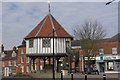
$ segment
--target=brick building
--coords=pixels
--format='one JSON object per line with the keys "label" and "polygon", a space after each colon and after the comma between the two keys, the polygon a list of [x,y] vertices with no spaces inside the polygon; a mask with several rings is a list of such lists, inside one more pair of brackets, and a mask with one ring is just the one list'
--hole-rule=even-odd
{"label": "brick building", "polygon": [[[96,47],[97,47],[97,55],[95,55],[95,56],[91,58],[90,62],[90,66],[91,64],[92,66],[97,68],[99,72],[112,73],[116,73],[120,72],[120,46],[119,48],[120,44],[120,33],[110,38],[98,40]],[[80,53],[79,58],[80,59],[79,62],[80,63],[79,66],[80,71],[85,71],[83,70],[87,69],[87,57],[83,57],[82,52],[81,54],[82,49],[81,51],[80,41],[78,40],[74,40],[76,41],[72,41],[72,47],[75,49],[80,49]]]}
{"label": "brick building", "polygon": [[17,61],[18,51],[15,46],[14,48],[13,46],[13,50],[4,50],[4,46],[2,44],[1,48],[1,52],[2,64],[2,68],[3,76],[8,76],[14,74],[16,74],[17,70]]}

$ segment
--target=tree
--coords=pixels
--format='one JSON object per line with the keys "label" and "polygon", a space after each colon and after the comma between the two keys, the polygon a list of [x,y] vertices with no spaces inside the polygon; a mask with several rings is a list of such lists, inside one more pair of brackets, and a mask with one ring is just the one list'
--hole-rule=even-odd
{"label": "tree", "polygon": [[83,56],[88,58],[87,62],[88,64],[88,72],[90,72],[90,58],[94,56],[94,55],[98,53],[96,53],[97,47],[96,48],[97,40],[102,39],[106,36],[106,32],[103,28],[103,26],[96,21],[92,22],[93,21],[86,21],[80,28],[80,26],[75,28],[73,31],[74,32],[74,36],[76,40],[80,40],[80,45],[82,50],[82,54]]}

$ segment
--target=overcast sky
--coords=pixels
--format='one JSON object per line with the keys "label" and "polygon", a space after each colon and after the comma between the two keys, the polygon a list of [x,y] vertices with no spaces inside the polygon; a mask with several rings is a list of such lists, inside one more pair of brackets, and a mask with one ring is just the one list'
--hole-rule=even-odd
{"label": "overcast sky", "polygon": [[[117,34],[118,32],[118,4],[119,3],[115,2],[107,6],[106,7],[105,2],[52,2],[51,5],[51,13],[54,17],[62,26],[69,34],[73,35],[72,28],[73,30],[75,26],[83,24],[86,20],[96,20],[101,24],[102,24],[104,29],[106,29],[107,33],[107,34],[106,38],[111,37]],[[8,2],[5,0],[6,2],[3,2],[2,5],[2,28],[0,26],[0,30],[2,29],[2,42],[4,45],[6,50],[7,49],[12,49],[13,46],[17,46],[20,45],[25,36],[35,28],[40,22],[48,13],[48,6],[47,2]],[[1,8],[1,4],[0,2],[0,6]],[[1,20],[1,16],[0,18]]]}

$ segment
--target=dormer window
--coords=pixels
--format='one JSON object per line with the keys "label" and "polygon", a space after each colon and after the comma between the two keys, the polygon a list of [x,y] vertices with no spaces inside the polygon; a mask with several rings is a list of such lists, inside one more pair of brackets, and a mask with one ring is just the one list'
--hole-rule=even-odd
{"label": "dormer window", "polygon": [[14,51],[12,54],[12,57],[16,57],[16,53]]}
{"label": "dormer window", "polygon": [[32,48],[33,46],[33,41],[35,40],[31,39],[29,41],[29,48]]}
{"label": "dormer window", "polygon": [[42,46],[45,47],[50,47],[50,39],[43,39],[42,42],[43,43]]}

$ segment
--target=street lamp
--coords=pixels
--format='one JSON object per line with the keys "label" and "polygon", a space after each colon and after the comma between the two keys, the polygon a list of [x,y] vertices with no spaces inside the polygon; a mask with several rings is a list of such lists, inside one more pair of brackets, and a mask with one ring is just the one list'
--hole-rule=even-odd
{"label": "street lamp", "polygon": [[113,0],[108,2],[105,4],[108,5],[110,4],[114,1],[116,0]]}

